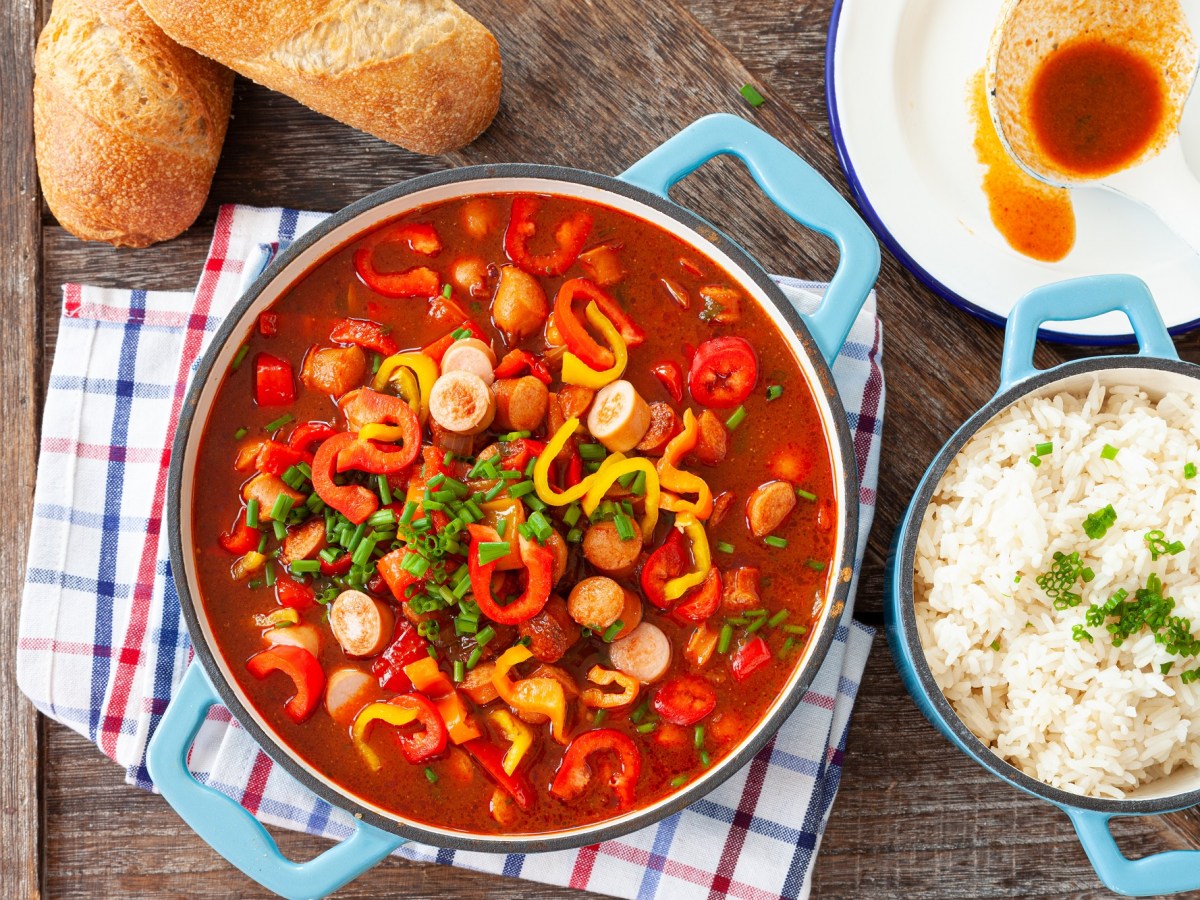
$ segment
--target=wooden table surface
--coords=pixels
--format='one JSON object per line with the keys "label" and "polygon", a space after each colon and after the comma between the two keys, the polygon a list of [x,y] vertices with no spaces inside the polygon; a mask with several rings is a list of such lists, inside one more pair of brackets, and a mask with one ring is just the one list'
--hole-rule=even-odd
{"label": "wooden table surface", "polygon": [[[53,355],[62,281],[181,290],[194,285],[219,203],[233,202],[333,210],[369,192],[416,174],[469,163],[515,161],[559,163],[615,174],[692,120],[713,110],[739,112],[796,149],[844,191],[845,183],[831,142],[824,98],[823,60],[832,0],[463,0],[463,5],[492,26],[503,48],[507,80],[500,116],[479,142],[445,158],[419,158],[314,114],[286,98],[239,79],[231,126],[208,205],[195,227],[175,241],[137,252],[81,243],[59,228],[40,200],[32,152],[31,54],[49,0],[8,0],[0,16],[0,106],[5,132],[0,158],[0,276],[4,322],[0,353],[0,415],[6,437],[0,479],[10,524],[0,545],[0,588],[8,613],[0,618],[0,893],[1,897],[267,896],[195,837],[161,799],[123,784],[122,772],[77,734],[39,717],[14,685],[13,660],[42,404]],[[956,751],[924,720],[903,691],[882,636],[878,637],[859,696],[840,791],[814,873],[817,896],[938,897],[1105,896],[1063,814],[1000,783]],[[887,401],[880,503],[859,590],[858,615],[880,627],[883,564],[890,535],[925,466],[956,426],[989,397],[996,383],[1002,332],[940,301],[886,252],[878,290],[885,328]],[[772,271],[827,278],[835,262],[829,243],[800,231],[770,206],[736,165],[720,161],[683,183],[675,196],[739,238]],[[339,896],[578,896],[575,892],[391,859],[342,890]],[[1116,830],[1128,855],[1200,845],[1200,815],[1123,821]],[[753,112],[737,96],[745,82],[756,83],[768,102]],[[284,849],[303,856],[320,850],[321,841],[289,834]],[[1051,365],[1080,352],[1043,344],[1036,362]],[[1200,362],[1200,339],[1180,339],[1183,356]]]}

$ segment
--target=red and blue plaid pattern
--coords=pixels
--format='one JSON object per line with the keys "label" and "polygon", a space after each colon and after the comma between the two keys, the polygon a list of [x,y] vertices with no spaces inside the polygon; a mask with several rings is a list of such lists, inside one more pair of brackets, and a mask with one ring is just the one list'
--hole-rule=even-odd
{"label": "red and blue plaid pattern", "polygon": [[[171,442],[193,367],[224,316],[277,249],[320,221],[324,214],[225,206],[220,213],[208,259],[194,294],[65,286],[61,327],[46,403],[16,666],[21,687],[43,713],[85,735],[127,770],[127,781],[151,790],[144,749],[192,655],[171,573],[162,515]],[[839,781],[849,717],[874,632],[854,621],[850,603],[825,663],[797,711],[756,758],[726,783],[679,814],[624,838],[572,851],[525,855],[484,854],[405,844],[397,855],[628,897],[806,897],[813,863]],[[213,708],[192,752],[191,768],[266,822],[338,838],[351,833],[351,817],[316,797],[270,761],[223,707]],[[860,563],[873,517],[883,415],[882,334],[871,297],[833,368],[848,415],[862,482],[859,546]],[[780,277],[784,292],[802,308],[813,306],[819,286]]]}

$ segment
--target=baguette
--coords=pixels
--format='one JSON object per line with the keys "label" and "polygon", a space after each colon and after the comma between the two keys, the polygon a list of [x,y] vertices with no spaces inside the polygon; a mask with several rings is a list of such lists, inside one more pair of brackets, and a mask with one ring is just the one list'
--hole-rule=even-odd
{"label": "baguette", "polygon": [[469,143],[489,125],[498,109],[503,74],[498,46],[490,31],[450,0],[141,0],[144,8],[171,38],[272,89],[285,93],[315,110],[403,148],[426,154],[440,154]]}
{"label": "baguette", "polygon": [[140,247],[175,237],[193,223],[204,204],[220,152],[230,113],[233,73],[170,40],[133,0],[57,0],[38,42],[35,58],[34,115],[36,154],[43,195],[61,225],[80,239],[103,241],[119,246]]}

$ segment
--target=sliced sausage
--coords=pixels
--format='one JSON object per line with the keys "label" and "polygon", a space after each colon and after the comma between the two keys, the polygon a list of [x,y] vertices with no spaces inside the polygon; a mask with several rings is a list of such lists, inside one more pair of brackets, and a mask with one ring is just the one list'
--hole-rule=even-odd
{"label": "sliced sausage", "polygon": [[499,212],[494,201],[485,197],[476,197],[466,202],[462,207],[460,213],[463,228],[474,240],[484,240],[499,224]]}
{"label": "sliced sausage", "polygon": [[495,700],[499,695],[493,683],[492,678],[495,668],[495,662],[488,661],[479,663],[471,670],[465,673],[463,681],[458,685],[459,689],[465,693],[479,706],[483,706]]}
{"label": "sliced sausage", "polygon": [[601,286],[608,286],[621,280],[625,274],[620,258],[619,252],[621,248],[620,244],[605,243],[592,248],[580,254],[578,258],[579,263],[591,279]]}
{"label": "sliced sausage", "polygon": [[546,434],[547,438],[552,437],[562,426],[566,422],[567,418],[563,413],[561,404],[559,398],[559,394],[552,392],[548,394],[548,404],[546,418]]}
{"label": "sliced sausage", "polygon": [[303,494],[290,488],[279,476],[267,473],[259,473],[242,488],[242,498],[248,501],[254,499],[258,501],[260,519],[270,520],[273,507],[279,495],[286,494],[292,499],[293,503],[303,502],[305,498]]}
{"label": "sliced sausage", "polygon": [[625,452],[633,449],[644,437],[650,425],[651,415],[649,406],[630,382],[620,379],[601,388],[592,404],[587,421],[588,429],[595,438],[612,452]]}
{"label": "sliced sausage", "polygon": [[579,581],[572,590],[568,599],[568,609],[571,616],[577,623],[586,627],[605,629],[620,617],[626,606],[624,590],[615,580],[604,576],[593,576]]}
{"label": "sliced sausage", "polygon": [[496,413],[495,422],[497,428],[512,431],[527,431],[532,432],[538,429],[546,415],[549,399],[549,393],[545,384],[532,375],[519,378],[502,379],[495,382],[493,388],[496,398]]}
{"label": "sliced sausage", "polygon": [[495,413],[495,397],[487,384],[476,375],[463,371],[451,371],[439,377],[432,388],[430,400],[430,414],[435,421],[449,431],[469,435],[477,434],[487,429],[493,421]]}
{"label": "sliced sausage", "polygon": [[713,511],[707,523],[709,530],[714,529],[719,526],[727,514],[736,498],[735,492],[726,490],[728,491],[723,491],[714,498],[713,505]]}
{"label": "sliced sausage", "polygon": [[679,416],[671,405],[663,401],[656,401],[649,404],[650,412],[650,423],[647,431],[636,447],[638,451],[650,455],[658,456],[662,454],[670,440],[681,431],[682,425]]}
{"label": "sliced sausage", "polygon": [[541,613],[517,626],[520,636],[530,638],[529,648],[534,657],[543,663],[554,663],[561,659],[580,637],[580,629],[577,623],[573,621],[562,598],[557,595],[551,595]]}
{"label": "sliced sausage", "polygon": [[328,612],[330,629],[347,656],[359,658],[373,656],[381,652],[387,645],[393,633],[394,619],[390,607],[360,591],[346,589],[331,604]]}
{"label": "sliced sausage", "polygon": [[324,520],[318,517],[296,528],[291,529],[283,540],[279,560],[285,566],[289,566],[294,560],[314,558],[326,545],[326,533]]}
{"label": "sliced sausage", "polygon": [[724,423],[710,409],[706,409],[698,416],[698,436],[694,454],[699,461],[707,465],[718,465],[725,460],[728,450],[728,431]]}
{"label": "sliced sausage", "polygon": [[724,577],[724,588],[722,604],[725,611],[735,615],[749,609],[757,608],[761,605],[760,586],[760,570],[756,567],[743,566],[726,573]]}
{"label": "sliced sausage", "polygon": [[617,577],[626,577],[634,570],[643,547],[642,531],[636,525],[633,529],[634,536],[629,540],[623,540],[613,522],[605,521],[590,526],[585,533],[583,541],[583,553],[588,562],[605,574]]}
{"label": "sliced sausage", "polygon": [[477,338],[471,337],[455,341],[446,350],[439,365],[442,375],[452,372],[468,372],[477,376],[488,386],[495,380],[494,372],[496,357],[490,346]]}
{"label": "sliced sausage", "polygon": [[558,393],[558,403],[564,419],[575,418],[581,418],[588,409],[596,395],[596,390],[580,385],[565,385]]}
{"label": "sliced sausage", "polygon": [[670,642],[662,630],[649,622],[642,622],[628,635],[613,642],[609,647],[610,660],[617,669],[645,684],[651,683],[661,678],[670,666],[671,658]]}
{"label": "sliced sausage", "polygon": [[453,285],[474,299],[481,299],[487,295],[489,282],[488,263],[480,257],[474,256],[464,256],[456,259],[450,268],[450,280]]}
{"label": "sliced sausage", "polygon": [[301,381],[308,389],[324,394],[339,396],[361,384],[367,370],[367,361],[363,350],[357,346],[320,349],[310,352],[306,355],[301,372]]}
{"label": "sliced sausage", "polygon": [[638,594],[626,588],[624,589],[625,603],[618,620],[624,624],[621,629],[614,637],[614,641],[627,636],[639,626],[643,618],[643,606],[642,601]]}
{"label": "sliced sausage", "polygon": [[507,265],[500,268],[499,280],[492,306],[492,314],[494,323],[504,334],[510,344],[517,343],[535,333],[546,320],[549,313],[549,305],[544,291],[535,277],[514,266]]}
{"label": "sliced sausage", "polygon": [[334,721],[346,728],[352,725],[357,715],[367,704],[379,698],[380,692],[377,680],[368,673],[356,668],[347,667],[334,670],[327,678],[324,700],[327,712]]}
{"label": "sliced sausage", "polygon": [[263,637],[270,646],[280,645],[293,646],[306,650],[315,657],[319,657],[321,645],[320,634],[314,625],[306,623],[284,627],[277,627],[264,632]]}
{"label": "sliced sausage", "polygon": [[750,531],[754,537],[761,538],[773,532],[785,519],[797,504],[797,498],[790,484],[782,481],[771,481],[761,485],[754,490],[747,501],[746,513]]}

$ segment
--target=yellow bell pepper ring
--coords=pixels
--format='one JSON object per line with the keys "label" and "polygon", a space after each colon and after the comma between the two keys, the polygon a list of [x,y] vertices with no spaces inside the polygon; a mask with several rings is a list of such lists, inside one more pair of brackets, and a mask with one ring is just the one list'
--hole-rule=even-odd
{"label": "yellow bell pepper ring", "polygon": [[619,379],[625,370],[628,362],[628,352],[625,342],[614,325],[599,309],[595,301],[590,301],[586,308],[586,315],[589,322],[603,335],[612,351],[615,361],[613,366],[600,372],[589,367],[573,353],[568,352],[564,355],[561,376],[562,381],[567,384],[582,386],[597,390]]}
{"label": "yellow bell pepper ring", "polygon": [[583,512],[590,516],[603,500],[606,493],[619,478],[641,471],[646,474],[644,499],[645,511],[641,524],[644,541],[650,541],[657,523],[660,505],[659,478],[655,467],[649,460],[640,457],[629,459],[616,459],[621,454],[615,454],[608,458],[598,471],[587,479],[591,484],[582,504]]}
{"label": "yellow bell pepper ring", "polygon": [[509,673],[513,667],[533,657],[531,651],[523,645],[518,644],[505,651],[496,661],[492,677],[493,685],[502,699],[515,709],[527,712],[541,713],[550,719],[554,738],[561,743],[567,743],[565,728],[567,707],[566,695],[562,685],[551,678],[528,678],[514,683],[509,678]]}
{"label": "yellow bell pepper ring", "polygon": [[382,763],[374,750],[367,742],[368,731],[375,721],[381,721],[396,726],[408,725],[418,717],[416,711],[382,702],[374,702],[363,709],[356,718],[352,732],[354,743],[366,763],[375,771],[382,769]]}
{"label": "yellow bell pepper ring", "polygon": [[704,479],[695,474],[678,468],[679,462],[696,447],[699,435],[698,421],[692,410],[686,409],[683,418],[683,430],[669,442],[657,465],[658,477],[662,488],[675,493],[694,493],[698,496],[694,502],[675,497],[663,500],[662,507],[677,513],[689,513],[699,519],[707,519],[713,511],[713,499],[711,490]]}
{"label": "yellow bell pepper ring", "polygon": [[432,387],[438,376],[438,365],[432,358],[421,352],[405,352],[390,356],[382,361],[372,384],[373,389],[382,391],[387,385],[390,377],[399,367],[406,367],[415,374],[419,388],[419,402],[414,405],[411,397],[409,401],[423,424],[427,420]]}
{"label": "yellow bell pepper ring", "polygon": [[499,709],[490,713],[489,717],[497,726],[510,745],[502,761],[502,767],[506,774],[511,775],[515,772],[521,761],[533,744],[534,735],[531,729],[513,715],[509,710]]}
{"label": "yellow bell pepper ring", "polygon": [[706,533],[703,524],[690,513],[681,513],[676,516],[675,526],[681,529],[691,542],[691,553],[695,569],[687,574],[667,581],[664,587],[664,595],[667,600],[674,601],[705,580],[711,568],[711,553]]}
{"label": "yellow bell pepper ring", "polygon": [[548,443],[545,449],[536,459],[533,475],[534,484],[539,499],[551,506],[562,506],[578,500],[586,494],[595,476],[591,475],[583,479],[580,483],[561,492],[556,491],[550,484],[549,479],[551,466],[570,438],[579,427],[579,419],[573,417],[565,422],[555,433]]}
{"label": "yellow bell pepper ring", "polygon": [[588,680],[598,685],[604,686],[616,684],[623,689],[620,693],[605,692],[597,688],[588,688],[583,691],[581,698],[585,705],[593,708],[608,709],[631,705],[637,699],[640,688],[638,680],[622,672],[607,669],[595,664],[588,672]]}

